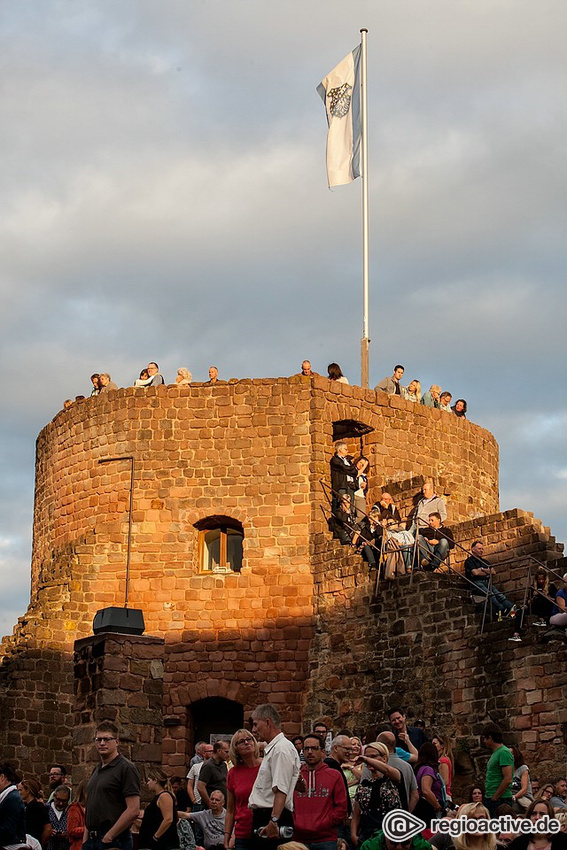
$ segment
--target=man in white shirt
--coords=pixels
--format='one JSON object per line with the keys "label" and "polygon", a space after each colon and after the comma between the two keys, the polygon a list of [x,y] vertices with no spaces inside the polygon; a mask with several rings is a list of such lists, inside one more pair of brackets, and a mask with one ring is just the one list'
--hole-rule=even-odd
{"label": "man in white shirt", "polygon": [[213,745],[201,742],[200,751],[203,761],[197,762],[192,765],[187,775],[187,792],[192,804],[192,811],[200,811],[204,808],[202,804],[202,800],[197,788],[197,784],[201,768],[206,761],[211,758],[213,751]]}
{"label": "man in white shirt", "polygon": [[293,827],[293,796],[301,765],[296,748],[284,735],[281,729],[281,718],[275,707],[269,704],[262,704],[252,714],[253,731],[259,741],[265,741],[264,757],[249,798],[249,806],[253,812],[253,832],[256,837],[260,831],[258,843],[267,850],[271,850],[281,843],[280,828],[284,826]]}

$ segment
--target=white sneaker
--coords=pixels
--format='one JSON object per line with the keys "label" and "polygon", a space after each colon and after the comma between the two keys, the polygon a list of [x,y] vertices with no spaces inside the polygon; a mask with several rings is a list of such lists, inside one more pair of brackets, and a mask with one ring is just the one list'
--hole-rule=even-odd
{"label": "white sneaker", "polygon": [[510,641],[517,642],[522,642],[522,639],[518,633],[516,633],[507,639]]}

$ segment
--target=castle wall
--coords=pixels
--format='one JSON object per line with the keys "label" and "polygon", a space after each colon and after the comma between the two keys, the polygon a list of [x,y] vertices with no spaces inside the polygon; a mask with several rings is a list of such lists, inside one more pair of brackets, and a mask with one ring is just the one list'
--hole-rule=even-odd
{"label": "castle wall", "polygon": [[[481,635],[482,607],[475,605],[465,580],[446,573],[422,574],[381,582],[376,593],[376,574],[323,533],[314,537],[314,571],[317,605],[317,627],[311,649],[309,686],[304,713],[306,729],[314,720],[327,717],[335,729],[354,729],[357,733],[387,723],[387,710],[395,705],[408,707],[412,716],[449,735],[459,751],[472,757],[471,769],[480,776],[485,757],[478,745],[478,734],[489,718],[502,725],[508,743],[519,743],[527,761],[542,780],[562,771],[567,755],[567,647],[559,642],[548,644],[539,629],[526,632],[522,645],[508,642],[514,628],[511,621],[489,622]],[[456,540],[467,549],[477,537],[487,542],[485,556],[498,569],[494,584],[513,601],[522,604],[528,565],[534,573],[540,562],[554,566],[563,551],[533,515],[515,509],[453,526]],[[464,554],[454,549],[451,565],[460,568]]]}
{"label": "castle wall", "polygon": [[[135,466],[129,606],[143,608],[147,634],[163,640],[162,760],[173,772],[186,765],[194,734],[193,709],[202,699],[220,698],[241,704],[245,718],[260,701],[278,703],[290,734],[325,707],[327,685],[322,671],[327,663],[337,666],[327,678],[339,678],[343,640],[351,634],[355,643],[382,646],[381,664],[388,664],[389,633],[373,627],[371,579],[366,579],[358,558],[351,563],[329,537],[320,504],[326,504],[320,481],[328,482],[328,465],[333,449],[333,423],[355,419],[371,429],[361,442],[371,461],[371,493],[386,484],[406,513],[423,479],[431,476],[447,501],[451,525],[459,522],[467,539],[483,534],[496,545],[499,539],[498,496],[498,449],[493,436],[475,424],[383,394],[315,379],[242,380],[210,386],[131,388],[85,400],[62,412],[38,435],[31,602],[28,610],[0,649],[0,694],[7,696],[0,710],[0,737],[9,744],[6,754],[24,763],[32,753],[39,770],[70,752],[72,718],[82,715],[78,700],[87,680],[73,696],[73,642],[90,636],[96,610],[124,602],[130,462],[98,463],[109,458],[134,456]],[[241,523],[244,530],[244,559],[241,573],[200,571],[198,522],[221,514]],[[543,527],[534,532],[528,520],[510,534],[510,547],[531,546],[534,533],[550,550],[554,547]],[[361,695],[348,714],[349,722],[366,723],[370,717],[362,703],[368,685],[362,676]],[[34,747],[34,736],[51,721],[55,701],[59,733]],[[31,733],[32,716],[18,711],[29,692],[34,695],[33,711],[42,719]],[[98,696],[88,723],[95,723],[107,709],[104,698]],[[342,718],[341,707],[331,702],[333,721]],[[358,454],[361,441],[351,438],[348,445]],[[54,678],[42,672],[48,662]]]}

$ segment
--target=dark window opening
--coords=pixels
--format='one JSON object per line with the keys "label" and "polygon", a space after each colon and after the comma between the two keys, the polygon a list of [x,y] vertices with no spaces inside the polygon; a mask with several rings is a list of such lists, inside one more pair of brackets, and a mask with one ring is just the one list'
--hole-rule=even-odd
{"label": "dark window opening", "polygon": [[235,701],[220,697],[207,697],[189,705],[189,726],[188,733],[190,748],[192,749],[198,741],[211,742],[220,738],[230,740],[235,731],[243,727],[244,721],[244,710],[242,704]]}

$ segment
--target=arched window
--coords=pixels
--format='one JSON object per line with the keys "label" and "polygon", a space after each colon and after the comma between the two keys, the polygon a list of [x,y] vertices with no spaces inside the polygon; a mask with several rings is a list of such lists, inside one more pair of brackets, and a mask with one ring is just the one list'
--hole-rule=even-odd
{"label": "arched window", "polygon": [[243,546],[244,532],[242,524],[238,520],[225,516],[212,516],[199,521],[195,525],[199,533],[199,569],[204,572],[241,572],[243,560]]}

